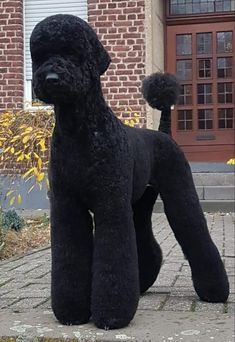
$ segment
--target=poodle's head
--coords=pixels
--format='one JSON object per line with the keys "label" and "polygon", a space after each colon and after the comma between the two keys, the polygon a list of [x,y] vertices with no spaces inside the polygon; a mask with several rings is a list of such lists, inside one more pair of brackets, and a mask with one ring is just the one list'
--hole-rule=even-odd
{"label": "poodle's head", "polygon": [[69,102],[81,99],[88,93],[94,83],[105,72],[109,65],[110,61],[110,57],[98,39],[97,35],[87,23],[78,17],[71,15],[58,14],[47,18],[36,25],[33,31],[30,39],[30,43],[33,71],[33,88],[35,93],[38,98],[46,103],[52,103]]}

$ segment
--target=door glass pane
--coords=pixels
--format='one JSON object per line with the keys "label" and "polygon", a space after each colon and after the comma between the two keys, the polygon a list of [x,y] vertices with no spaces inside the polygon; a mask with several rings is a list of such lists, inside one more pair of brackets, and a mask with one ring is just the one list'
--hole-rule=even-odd
{"label": "door glass pane", "polygon": [[217,53],[231,53],[232,51],[232,32],[230,31],[226,32],[218,32],[217,35]]}
{"label": "door glass pane", "polygon": [[212,84],[198,84],[197,87],[197,92],[198,104],[211,104],[212,102]]}
{"label": "door glass pane", "polygon": [[177,34],[176,39],[177,55],[191,55],[192,53],[192,35],[190,34],[184,34],[182,35],[178,35]]}
{"label": "door glass pane", "polygon": [[179,96],[179,99],[178,104],[181,105],[191,105],[192,103],[192,85],[181,85],[181,92]]}
{"label": "door glass pane", "polygon": [[222,108],[224,109],[219,109],[218,116],[218,125],[219,129],[223,129],[227,128],[230,129],[234,127],[234,120],[233,109],[231,108]]}
{"label": "door glass pane", "polygon": [[191,1],[187,3],[187,0],[186,3],[186,14],[192,14],[193,12],[193,6],[192,1]]}
{"label": "door glass pane", "polygon": [[202,109],[198,110],[198,129],[206,130],[209,129],[213,129],[213,111],[210,109]]}
{"label": "door glass pane", "polygon": [[197,54],[211,54],[212,52],[212,33],[198,33],[197,36]]}
{"label": "door glass pane", "polygon": [[198,61],[198,78],[210,78],[211,76],[211,60],[209,59],[201,59],[199,60]]}
{"label": "door glass pane", "polygon": [[194,14],[199,13],[200,13],[200,3],[198,2],[193,2],[193,13],[196,13]]}
{"label": "door glass pane", "polygon": [[179,80],[191,80],[192,78],[192,61],[190,60],[181,60],[177,61],[177,76]]}
{"label": "door glass pane", "polygon": [[224,57],[222,58],[218,58],[217,61],[217,77],[220,78],[227,78],[232,77],[232,58],[230,57]]}
{"label": "door glass pane", "polygon": [[177,119],[178,125],[178,130],[192,130],[192,110],[179,110],[178,113],[178,121]]}
{"label": "door glass pane", "polygon": [[229,103],[233,103],[233,94],[232,87],[233,89],[232,83],[218,83],[218,103],[223,104]]}
{"label": "door glass pane", "polygon": [[234,10],[234,6],[235,2],[234,0],[225,0],[223,1],[219,0],[215,0],[215,11],[218,12],[225,12]]}

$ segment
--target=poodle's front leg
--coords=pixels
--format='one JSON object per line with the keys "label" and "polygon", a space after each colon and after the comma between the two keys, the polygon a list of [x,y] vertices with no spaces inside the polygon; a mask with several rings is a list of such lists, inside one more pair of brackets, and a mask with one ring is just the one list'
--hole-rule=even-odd
{"label": "poodle's front leg", "polygon": [[52,303],[52,308],[57,319],[63,324],[69,325],[86,323],[90,317],[91,276],[92,252],[93,246],[92,219],[88,211],[71,197],[52,195],[51,202],[51,236],[52,258],[52,283],[51,287]]}
{"label": "poodle's front leg", "polygon": [[132,319],[136,311],[139,297],[139,290],[138,267],[136,241],[131,204],[121,200],[123,198],[118,196],[119,200],[114,198],[106,200],[95,212],[95,240],[93,264],[92,297],[92,318],[97,327],[105,329],[113,329],[127,326]]}

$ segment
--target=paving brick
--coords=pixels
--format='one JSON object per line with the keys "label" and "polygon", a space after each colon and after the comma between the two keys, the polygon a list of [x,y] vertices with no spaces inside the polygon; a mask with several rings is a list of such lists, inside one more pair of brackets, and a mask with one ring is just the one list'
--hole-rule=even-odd
{"label": "paving brick", "polygon": [[176,287],[182,287],[180,286],[185,287],[192,288],[193,284],[192,286],[192,281],[191,276],[179,276],[176,281],[174,285]]}
{"label": "paving brick", "polygon": [[235,314],[235,303],[229,303],[227,304],[227,308],[226,312],[233,315]]}
{"label": "paving brick", "polygon": [[45,298],[23,298],[16,302],[11,305],[10,304],[10,309],[15,310],[17,309],[22,310],[35,308],[39,306],[39,305],[44,303],[45,302]]}
{"label": "paving brick", "polygon": [[162,309],[164,311],[190,311],[193,303],[191,298],[185,297],[177,297],[173,296],[175,297],[169,297],[169,298],[164,305]]}
{"label": "paving brick", "polygon": [[3,276],[2,272],[1,272],[0,287],[0,289],[3,285],[4,286],[12,280],[11,276],[10,278],[9,276],[8,278]]}
{"label": "paving brick", "polygon": [[159,310],[164,302],[166,301],[167,295],[168,294],[159,294],[151,292],[149,294],[148,291],[145,295],[140,298],[139,302],[138,309],[143,310]]}
{"label": "paving brick", "polygon": [[49,286],[47,289],[43,290],[39,290],[21,289],[15,290],[4,294],[3,296],[2,294],[2,298],[11,298],[9,299],[19,298],[19,299],[28,297],[31,298],[48,298],[50,295],[50,291]]}
{"label": "paving brick", "polygon": [[0,309],[4,309],[6,308],[14,303],[15,303],[16,299],[13,300],[5,299],[0,298]]}
{"label": "paving brick", "polygon": [[50,298],[48,299],[37,306],[38,309],[42,309],[44,310],[48,309],[46,310],[51,310],[51,300]]}
{"label": "paving brick", "polygon": [[163,286],[161,287],[168,286],[172,286],[175,281],[176,277],[174,271],[169,271],[169,274],[163,273],[162,274],[160,270],[160,273],[157,279],[154,283],[153,286]]}
{"label": "paving brick", "polygon": [[[214,304],[201,302],[194,290],[191,278],[191,269],[180,248],[168,223],[164,214],[153,214],[153,225],[154,233],[161,245],[164,257],[163,264],[158,277],[151,289],[140,299],[139,306],[139,311],[153,312],[158,312],[158,310],[177,312],[181,312],[186,311],[187,313],[191,310],[202,314],[207,313],[221,314],[223,312],[233,313],[235,300],[234,279],[235,270],[234,266],[234,239],[233,232],[234,226],[232,213],[228,215],[216,213],[214,214],[206,214],[207,222],[213,238],[221,251],[223,252],[225,264],[229,276],[231,292],[227,304]],[[51,310],[50,293],[50,284],[51,278],[50,267],[51,263],[50,258],[50,250],[46,249],[30,254],[24,256],[16,260],[0,263],[0,303],[2,310],[12,310],[16,312],[26,312],[34,308],[40,312]]]}
{"label": "paving brick", "polygon": [[172,287],[170,292],[171,294],[171,296],[178,297],[189,297],[193,300],[199,299],[193,287],[174,287],[176,286]]}
{"label": "paving brick", "polygon": [[220,303],[208,303],[200,301],[196,301],[195,306],[195,311],[200,312],[211,312],[224,313],[224,304]]}

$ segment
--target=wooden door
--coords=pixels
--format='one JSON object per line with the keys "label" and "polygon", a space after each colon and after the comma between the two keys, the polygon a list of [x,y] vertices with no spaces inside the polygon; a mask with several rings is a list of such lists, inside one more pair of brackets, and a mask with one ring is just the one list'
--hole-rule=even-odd
{"label": "wooden door", "polygon": [[232,22],[224,22],[183,25],[173,25],[167,27],[166,44],[166,71],[176,74],[182,86],[179,101],[172,114],[172,132],[174,138],[182,148],[190,161],[225,161],[234,156],[234,115],[235,87],[234,83],[235,75],[235,24],[233,20]]}

